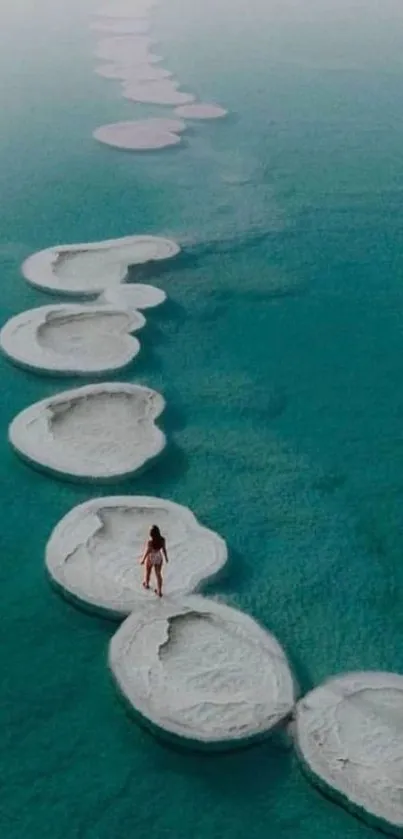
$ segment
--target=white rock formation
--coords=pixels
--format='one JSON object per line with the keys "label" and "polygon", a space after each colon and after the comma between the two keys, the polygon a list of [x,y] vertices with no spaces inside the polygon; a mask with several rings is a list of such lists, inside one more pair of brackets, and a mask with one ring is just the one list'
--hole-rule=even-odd
{"label": "white rock formation", "polygon": [[66,296],[93,297],[107,289],[127,280],[129,266],[171,258],[179,253],[180,249],[176,243],[170,240],[153,236],[129,236],[122,238],[92,243],[54,246],[31,255],[22,265],[22,273],[29,283],[45,291],[56,292]]}
{"label": "white rock formation", "polygon": [[0,332],[0,345],[2,350],[13,362],[37,372],[56,373],[81,375],[109,373],[120,369],[130,363],[140,350],[140,342],[130,334],[145,326],[145,319],[140,313],[126,307],[110,306],[51,305],[27,310],[9,320]]}
{"label": "white rock formation", "polygon": [[151,64],[157,63],[162,60],[161,56],[153,54],[150,50],[153,42],[152,39],[145,35],[139,35],[137,36],[118,36],[102,39],[95,48],[94,54],[96,58],[106,61],[110,61],[131,66],[144,63]]}
{"label": "white rock formation", "polygon": [[302,759],[314,781],[350,809],[383,829],[403,832],[403,675],[383,672],[355,672],[331,679],[309,693],[298,703],[295,732],[297,747]]}
{"label": "white rock formation", "polygon": [[166,300],[167,296],[164,291],[156,287],[150,285],[137,283],[139,284],[127,284],[106,290],[98,299],[98,303],[107,304],[120,309],[126,309],[130,312],[135,312],[139,310],[151,308],[161,305]]}
{"label": "white rock formation", "polygon": [[116,123],[102,126],[95,130],[93,134],[94,138],[104,144],[117,148],[130,151],[147,151],[160,149],[179,144],[181,140],[180,134],[186,127],[184,123],[178,120],[158,118],[152,118],[143,120]]}
{"label": "white rock formation", "polygon": [[148,82],[128,81],[123,83],[123,97],[138,103],[142,103],[173,106],[180,105],[192,102],[195,98],[192,94],[180,92],[177,88],[178,84],[170,79],[162,79]]}
{"label": "white rock formation", "polygon": [[138,564],[151,526],[157,523],[166,539],[170,562],[164,568],[164,591],[171,595],[189,593],[196,590],[206,579],[217,574],[226,562],[227,552],[225,542],[216,534],[200,525],[190,510],[167,500],[147,497],[124,496],[95,499],[74,508],[57,525],[47,545],[46,564],[52,579],[61,590],[75,600],[111,617],[125,617],[136,607],[138,598],[145,595],[142,585],[143,570]]}
{"label": "white rock formation", "polygon": [[32,464],[67,478],[85,480],[106,480],[130,477],[159,455],[165,445],[165,435],[155,424],[155,419],[162,413],[165,402],[160,394],[143,386],[123,383],[103,383],[65,391],[30,406],[17,415],[9,427],[9,440],[16,451]]}
{"label": "white rock formation", "polygon": [[146,63],[140,64],[134,66],[127,64],[117,62],[113,63],[103,64],[96,67],[95,73],[104,78],[115,80],[143,82],[141,81],[153,81],[169,78],[173,75],[170,71],[159,66]]}
{"label": "white rock formation", "polygon": [[175,110],[175,115],[183,119],[204,120],[216,119],[225,117],[228,113],[228,111],[221,107],[213,104],[201,103],[195,103],[178,106]]}
{"label": "white rock formation", "polygon": [[132,707],[150,726],[171,739],[180,739],[185,744],[227,748],[266,736],[289,715],[294,703],[294,684],[284,653],[276,639],[245,614],[220,603],[197,596],[160,600],[152,595],[139,599],[135,608],[113,637],[110,646],[109,663],[121,693]]}
{"label": "white rock formation", "polygon": [[[113,62],[109,62],[111,63],[106,63],[96,66],[95,71],[96,75],[106,79],[117,80],[125,80],[128,70],[127,65],[120,64]],[[151,65],[145,65],[148,66],[153,66]]]}
{"label": "white rock formation", "polygon": [[143,64],[138,64],[135,66],[126,66],[124,74],[120,78],[128,84],[133,83],[154,81],[158,81],[172,78],[173,75],[171,71],[160,66],[145,63]]}

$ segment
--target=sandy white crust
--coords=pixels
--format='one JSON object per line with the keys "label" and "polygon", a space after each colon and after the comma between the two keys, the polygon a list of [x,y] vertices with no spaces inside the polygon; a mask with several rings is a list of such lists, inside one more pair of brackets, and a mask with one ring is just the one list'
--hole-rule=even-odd
{"label": "sandy white crust", "polygon": [[267,736],[290,714],[294,701],[294,684],[284,653],[276,639],[245,614],[215,601],[195,596],[161,600],[151,597],[139,599],[135,609],[118,630],[110,644],[109,663],[119,689],[132,709],[153,728],[170,739],[189,741],[195,745],[228,748]]}
{"label": "sandy white crust", "polygon": [[156,419],[162,412],[165,404],[161,394],[143,386],[116,382],[91,385],[63,392],[33,404],[17,415],[9,427],[9,441],[16,451],[31,464],[67,479],[105,481],[129,477],[146,466],[161,453],[166,443],[165,435],[155,424]]}
{"label": "sandy white crust", "polygon": [[226,544],[217,534],[200,525],[191,511],[187,508],[164,499],[138,496],[113,496],[96,499],[75,507],[58,523],[49,540],[46,552],[46,565],[52,580],[67,596],[92,611],[100,612],[110,617],[124,618],[135,608],[138,600],[144,593],[142,585],[143,569],[138,565],[151,525],[158,524],[166,539],[170,562],[164,568],[164,589],[167,594],[174,595],[193,592],[206,580],[219,573],[227,560]]}
{"label": "sandy white crust", "polygon": [[21,269],[24,277],[32,285],[46,291],[76,297],[94,297],[106,289],[124,282],[127,278],[129,267],[174,257],[181,250],[176,242],[161,237],[151,236],[130,236],[122,238],[90,243],[57,245],[35,253],[24,262]]}
{"label": "sandy white crust", "polygon": [[383,672],[355,672],[331,679],[308,694],[298,703],[295,730],[296,744],[303,763],[312,779],[330,795],[368,821],[388,831],[403,835],[403,675]]}
{"label": "sandy white crust", "polygon": [[0,345],[3,353],[15,363],[38,373],[86,375],[91,374],[104,374],[119,370],[131,362],[140,350],[140,342],[130,334],[145,326],[145,318],[138,312],[120,307],[96,305],[92,306],[67,304],[46,306],[28,310],[10,319],[0,332]]}
{"label": "sandy white crust", "polygon": [[98,299],[98,303],[107,304],[121,309],[124,308],[131,312],[155,307],[161,305],[167,298],[166,292],[157,287],[145,284],[136,283],[134,284],[126,284],[106,290]]}

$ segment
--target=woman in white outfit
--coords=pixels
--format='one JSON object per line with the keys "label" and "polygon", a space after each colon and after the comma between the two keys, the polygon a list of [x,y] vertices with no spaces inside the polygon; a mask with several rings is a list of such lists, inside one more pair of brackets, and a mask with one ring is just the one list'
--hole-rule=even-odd
{"label": "woman in white outfit", "polygon": [[155,573],[157,586],[155,592],[160,598],[162,595],[162,587],[163,583],[162,572],[162,568],[164,560],[168,564],[168,558],[165,540],[160,531],[157,525],[153,525],[150,530],[149,538],[146,544],[141,561],[141,565],[145,565],[145,572],[143,584],[143,588],[150,589],[150,579],[152,571]]}

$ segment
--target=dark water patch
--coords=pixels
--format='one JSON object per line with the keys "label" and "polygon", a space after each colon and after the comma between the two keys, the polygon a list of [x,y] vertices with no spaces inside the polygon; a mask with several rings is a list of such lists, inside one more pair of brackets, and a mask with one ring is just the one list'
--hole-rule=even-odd
{"label": "dark water patch", "polygon": [[325,472],[314,481],[312,485],[313,489],[318,491],[326,495],[330,495],[344,487],[347,480],[347,476],[341,473],[329,471],[330,472]]}

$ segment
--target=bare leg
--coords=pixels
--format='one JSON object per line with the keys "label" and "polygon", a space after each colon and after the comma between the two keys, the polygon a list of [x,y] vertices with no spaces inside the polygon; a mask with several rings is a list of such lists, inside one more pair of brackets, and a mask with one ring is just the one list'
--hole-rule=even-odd
{"label": "bare leg", "polygon": [[150,586],[150,578],[151,574],[152,566],[150,562],[146,561],[145,570],[145,574],[143,584],[144,587],[148,589]]}
{"label": "bare leg", "polygon": [[154,566],[154,568],[155,573],[157,582],[157,587],[156,592],[160,598],[162,595],[162,587],[163,583],[162,572],[162,565],[158,565]]}

